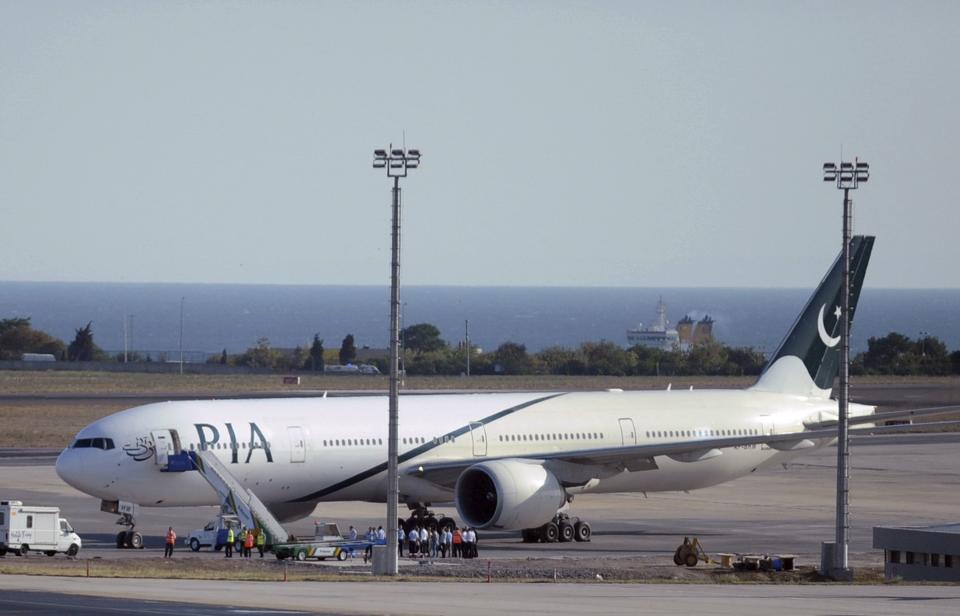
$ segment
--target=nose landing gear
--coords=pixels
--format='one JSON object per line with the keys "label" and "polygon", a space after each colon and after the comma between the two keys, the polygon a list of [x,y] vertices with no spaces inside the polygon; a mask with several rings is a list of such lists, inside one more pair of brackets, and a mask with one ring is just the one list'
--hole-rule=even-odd
{"label": "nose landing gear", "polygon": [[144,549],[144,542],[142,534],[134,530],[135,526],[135,516],[140,507],[134,503],[119,501],[104,501],[101,502],[101,511],[109,513],[115,513],[120,516],[116,523],[123,526],[128,526],[127,530],[121,531],[116,535],[116,547],[119,549]]}

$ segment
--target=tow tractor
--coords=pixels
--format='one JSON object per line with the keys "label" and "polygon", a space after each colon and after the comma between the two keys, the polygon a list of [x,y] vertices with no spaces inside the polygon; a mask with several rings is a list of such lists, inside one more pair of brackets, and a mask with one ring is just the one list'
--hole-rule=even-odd
{"label": "tow tractor", "polygon": [[703,549],[697,537],[693,537],[692,541],[689,537],[684,537],[683,543],[676,549],[674,556],[674,563],[678,566],[694,567],[701,561],[708,564],[713,562]]}

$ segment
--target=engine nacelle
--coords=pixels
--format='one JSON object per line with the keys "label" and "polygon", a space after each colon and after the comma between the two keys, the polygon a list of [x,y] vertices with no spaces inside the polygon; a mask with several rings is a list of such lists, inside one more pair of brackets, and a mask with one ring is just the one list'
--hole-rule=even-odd
{"label": "engine nacelle", "polygon": [[556,477],[537,462],[517,459],[505,459],[478,463],[465,470],[458,479],[455,490],[455,502],[459,514],[467,525],[478,528],[497,528],[511,530],[536,527],[548,522],[566,502],[566,494]]}

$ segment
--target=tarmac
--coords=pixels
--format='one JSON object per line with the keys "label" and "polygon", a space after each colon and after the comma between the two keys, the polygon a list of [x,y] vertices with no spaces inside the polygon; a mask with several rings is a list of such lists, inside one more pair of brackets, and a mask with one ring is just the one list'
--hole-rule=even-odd
{"label": "tarmac", "polygon": [[[234,597],[244,597],[240,607],[371,614],[487,614],[520,610],[531,613],[570,614],[591,610],[609,614],[685,610],[725,614],[768,613],[772,612],[848,614],[960,613],[960,586],[915,586],[624,584],[574,584],[382,583],[376,584],[299,582],[295,583],[109,579],[70,579],[1,575],[0,589],[111,596],[123,601],[177,600],[235,607]],[[575,499],[570,511],[593,524],[593,540],[589,543],[523,544],[514,532],[480,532],[480,559],[517,561],[529,558],[603,560],[640,556],[665,566],[684,536],[698,536],[708,552],[795,554],[800,565],[817,565],[821,542],[834,537],[836,449],[829,448],[807,454],[785,468],[763,470],[726,484],[690,493],[586,495]],[[854,438],[852,451],[850,560],[853,567],[881,566],[883,554],[872,548],[872,527],[882,525],[919,525],[955,522],[960,518],[960,433]],[[156,558],[162,552],[162,532],[172,524],[182,538],[215,515],[218,508],[143,508],[136,528],[147,536],[147,550],[116,550],[114,516],[100,512],[98,501],[63,484],[53,470],[51,452],[0,451],[0,499],[16,499],[35,505],[58,505],[85,541],[79,559]],[[311,518],[287,526],[295,534],[311,534],[314,520],[335,521],[345,530],[351,524],[362,530],[382,523],[385,505],[365,503],[322,503]],[[957,404],[956,386],[947,389],[934,385],[873,387],[874,399],[887,407]],[[178,546],[177,555],[222,559],[224,555],[204,549],[198,555]],[[33,595],[37,604],[62,602],[62,595]],[[360,560],[314,566],[363,568]],[[15,613],[16,605],[0,603],[0,612]],[[228,611],[181,611],[177,613],[236,613]],[[416,567],[418,562],[404,559],[402,567]],[[436,512],[456,515],[452,509],[440,507]],[[241,592],[255,583],[257,592]],[[857,401],[871,402],[860,391]]]}
{"label": "tarmac", "polygon": [[[245,582],[216,582],[188,580],[38,578],[30,576],[0,576],[0,612],[38,615],[127,613],[150,614],[247,614],[303,612],[330,614],[389,614],[427,616],[483,616],[518,613],[555,616],[593,614],[618,615],[654,614],[709,614],[713,616],[742,616],[754,614],[914,615],[960,614],[960,586],[766,585],[620,584],[554,584],[416,583],[386,582],[375,585],[346,582],[321,583]],[[111,598],[107,600],[89,599],[93,596]]]}

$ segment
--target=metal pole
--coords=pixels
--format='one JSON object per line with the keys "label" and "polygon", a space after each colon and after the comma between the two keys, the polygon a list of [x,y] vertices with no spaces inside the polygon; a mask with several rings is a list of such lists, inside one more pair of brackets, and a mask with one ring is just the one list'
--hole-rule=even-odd
{"label": "metal pole", "polygon": [[851,228],[851,201],[849,197],[849,188],[844,188],[843,221],[842,275],[841,306],[842,313],[840,381],[838,421],[836,519],[836,532],[835,573],[846,577],[849,571],[848,552],[849,506],[849,443],[848,420],[849,385],[849,303],[850,295],[849,280]]}
{"label": "metal pole", "polygon": [[392,205],[391,306],[390,331],[390,372],[388,416],[387,504],[385,574],[395,576],[398,571],[398,554],[397,550],[398,530],[399,475],[398,470],[398,427],[399,421],[398,402],[400,382],[399,368],[400,364],[400,299],[399,282],[400,260],[401,193],[399,179],[406,176],[408,170],[419,167],[421,152],[417,149],[395,149],[391,143],[387,150],[379,149],[374,150],[373,168],[386,170],[387,176],[393,178]]}
{"label": "metal pole", "polygon": [[471,351],[469,331],[469,320],[465,320],[465,328],[466,360],[466,376],[470,377],[471,365],[470,366],[471,359]]}
{"label": "metal pole", "polygon": [[400,212],[401,207],[399,177],[394,177],[392,208],[392,249],[391,268],[390,363],[388,436],[388,469],[386,551],[386,574],[395,576],[398,572],[398,508],[399,492],[398,469],[398,404],[399,382],[399,317],[400,303],[399,284],[400,262]]}
{"label": "metal pole", "polygon": [[184,311],[184,301],[185,299],[182,295],[180,306],[180,318],[179,341],[179,374],[183,375],[184,366],[183,343],[183,333]]}

